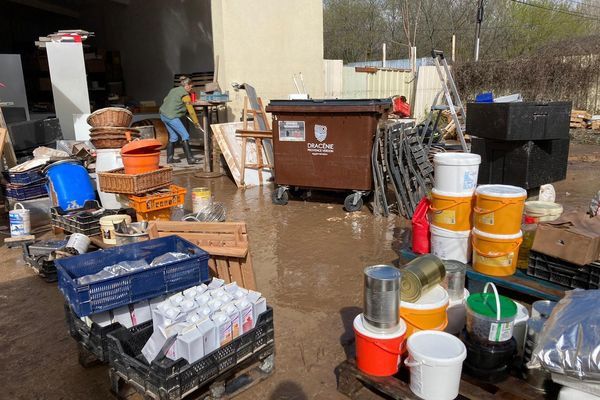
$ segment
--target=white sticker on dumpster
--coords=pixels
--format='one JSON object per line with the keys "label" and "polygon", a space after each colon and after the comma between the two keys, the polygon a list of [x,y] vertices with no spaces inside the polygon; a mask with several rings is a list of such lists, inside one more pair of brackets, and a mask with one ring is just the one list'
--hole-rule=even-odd
{"label": "white sticker on dumpster", "polygon": [[305,142],[305,121],[278,121],[279,133],[279,141],[288,141]]}
{"label": "white sticker on dumpster", "polygon": [[323,125],[314,125],[314,133],[315,139],[320,143],[307,143],[307,151],[314,155],[326,156],[329,154],[334,152],[334,144],[323,143],[327,138],[327,126]]}

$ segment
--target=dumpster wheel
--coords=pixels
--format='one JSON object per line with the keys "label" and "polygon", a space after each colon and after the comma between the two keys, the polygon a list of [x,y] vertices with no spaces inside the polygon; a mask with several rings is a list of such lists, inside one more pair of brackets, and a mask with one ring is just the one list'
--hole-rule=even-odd
{"label": "dumpster wheel", "polygon": [[281,186],[272,191],[272,203],[276,205],[285,205],[287,204],[289,199],[289,195],[286,187]]}
{"label": "dumpster wheel", "polygon": [[360,192],[356,192],[347,196],[344,201],[344,207],[346,211],[350,212],[354,212],[359,211],[362,209],[363,205],[362,193]]}

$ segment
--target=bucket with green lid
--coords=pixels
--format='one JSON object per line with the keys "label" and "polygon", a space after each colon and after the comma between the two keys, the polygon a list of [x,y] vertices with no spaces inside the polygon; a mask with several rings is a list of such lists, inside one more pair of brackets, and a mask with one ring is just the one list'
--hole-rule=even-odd
{"label": "bucket with green lid", "polygon": [[[485,342],[499,343],[511,340],[513,333],[514,322],[517,312],[517,307],[514,301],[504,296],[499,295],[494,284],[488,281],[485,286],[483,292],[470,295],[467,299],[466,303],[467,307],[467,331],[470,337]],[[488,292],[488,288],[492,288],[493,292]]]}

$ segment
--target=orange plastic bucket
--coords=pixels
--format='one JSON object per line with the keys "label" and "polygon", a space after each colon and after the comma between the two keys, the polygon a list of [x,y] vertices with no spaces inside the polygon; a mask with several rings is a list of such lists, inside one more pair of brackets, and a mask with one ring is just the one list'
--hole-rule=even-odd
{"label": "orange plastic bucket", "polygon": [[430,208],[432,224],[441,228],[454,231],[469,231],[472,227],[472,222],[473,196],[456,195],[452,193],[439,191],[434,188],[431,194],[432,203]]}
{"label": "orange plastic bucket", "polygon": [[[154,139],[142,139],[132,141],[127,144],[121,149],[121,153],[125,174],[139,174],[156,170],[159,168],[161,142]],[[128,134],[128,140],[130,137]]]}
{"label": "orange plastic bucket", "polygon": [[354,320],[353,326],[355,334],[356,356],[356,361],[358,369],[367,374],[374,376],[389,376],[393,375],[397,372],[404,346],[406,331],[406,325],[401,318],[397,329],[389,333],[378,333],[368,330],[365,326],[363,320],[363,315],[359,314]]}
{"label": "orange plastic bucket", "polygon": [[406,336],[407,338],[415,332],[423,330],[436,330],[443,331],[446,327],[448,323],[447,314],[447,310],[449,303],[449,296],[445,289],[438,284],[429,291],[421,296],[417,302],[413,303],[401,301],[400,308],[400,314],[406,325]]}
{"label": "orange plastic bucket", "polygon": [[505,185],[482,185],[477,188],[475,192],[476,196],[474,212],[474,227],[482,232],[498,235],[514,235],[520,231],[525,200],[527,196],[526,190],[520,187]]}
{"label": "orange plastic bucket", "polygon": [[488,275],[495,276],[506,276],[513,275],[516,270],[519,248],[522,242],[522,232],[519,230],[517,234],[509,235],[495,235],[480,231],[474,227],[472,238],[473,255],[472,260],[473,269],[478,272]]}

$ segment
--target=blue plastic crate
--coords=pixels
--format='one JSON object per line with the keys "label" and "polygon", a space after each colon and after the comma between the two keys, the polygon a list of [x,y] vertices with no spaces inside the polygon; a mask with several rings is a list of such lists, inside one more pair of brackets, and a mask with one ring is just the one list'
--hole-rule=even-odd
{"label": "blue plastic crate", "polygon": [[48,194],[45,180],[28,185],[21,186],[19,185],[8,184],[6,187],[6,197],[8,197],[15,200],[22,201],[40,197],[47,196]]}
{"label": "blue plastic crate", "polygon": [[45,175],[42,172],[42,168],[38,168],[23,172],[8,172],[8,179],[11,184],[22,185],[26,185],[45,179]]}
{"label": "blue plastic crate", "polygon": [[[58,260],[55,263],[58,274],[58,286],[76,314],[80,317],[116,308],[125,305],[194,286],[209,280],[208,253],[195,245],[177,236],[169,236],[162,238],[130,244]],[[190,258],[88,284],[79,285],[76,281],[80,277],[97,273],[105,267],[124,261],[144,260],[149,263],[155,258],[168,252],[178,252],[190,254]]]}

